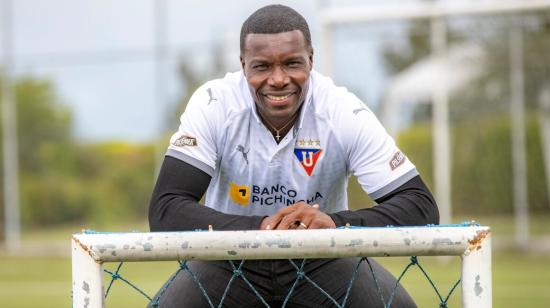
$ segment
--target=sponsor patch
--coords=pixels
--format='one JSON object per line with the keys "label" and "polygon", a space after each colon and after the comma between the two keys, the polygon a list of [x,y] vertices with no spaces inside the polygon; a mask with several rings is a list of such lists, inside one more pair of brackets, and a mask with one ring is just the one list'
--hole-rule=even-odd
{"label": "sponsor patch", "polygon": [[304,169],[309,177],[311,175],[318,160],[322,151],[322,149],[311,149],[299,148],[295,148],[294,151],[295,156],[297,157],[301,165]]}
{"label": "sponsor patch", "polygon": [[250,193],[250,187],[247,185],[239,185],[232,182],[230,184],[230,190],[229,192],[231,200],[237,204],[243,206],[247,206],[249,205]]}
{"label": "sponsor patch", "polygon": [[399,167],[401,165],[406,161],[406,158],[404,154],[399,151],[397,152],[396,152],[389,163],[390,166],[392,171]]}
{"label": "sponsor patch", "polygon": [[182,135],[173,142],[172,144],[175,146],[181,147],[186,146],[197,146],[197,141],[195,137],[193,137]]}

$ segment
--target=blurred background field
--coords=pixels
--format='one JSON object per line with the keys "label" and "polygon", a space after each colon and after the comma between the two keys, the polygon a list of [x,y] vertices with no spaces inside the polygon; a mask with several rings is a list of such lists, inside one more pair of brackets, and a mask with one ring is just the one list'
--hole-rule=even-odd
{"label": "blurred background field", "polygon": [[[217,1],[127,0],[110,2],[79,0],[23,1],[0,0],[0,69],[2,186],[0,190],[0,293],[3,307],[70,306],[69,236],[83,228],[104,231],[147,231],[147,207],[157,171],[172,132],[177,129],[178,119],[194,89],[207,80],[223,76],[224,72],[238,70],[238,35],[242,21],[257,8],[271,2],[239,0],[219,11]],[[416,166],[436,196],[445,224],[473,220],[492,227],[494,242],[494,307],[543,307],[550,299],[550,238],[550,22],[550,0],[464,1],[335,1],[309,0],[300,2],[282,1],[300,11],[310,23],[315,51],[314,67],[355,93],[374,111]],[[176,263],[126,264],[124,271],[151,295],[176,267]],[[436,307],[432,292],[422,277],[413,275],[405,277],[405,283],[422,307]],[[117,281],[108,307],[144,306],[145,300]],[[426,262],[444,289],[461,273],[456,262],[446,265],[429,258]],[[350,208],[374,205],[352,177],[349,189]],[[395,274],[405,261],[384,260]],[[435,12],[456,12],[435,18],[425,16]],[[449,307],[456,307],[459,291]]]}
{"label": "blurred background field", "polygon": [[[71,280],[68,233],[79,231],[73,227],[29,232],[24,242],[35,247],[27,247],[26,253],[17,256],[0,254],[0,290],[3,306],[27,308],[34,307],[70,307],[70,294]],[[506,308],[521,307],[545,308],[550,298],[550,266],[550,255],[546,253],[525,253],[516,250],[500,249],[493,252],[493,306]],[[124,263],[120,272],[122,276],[135,284],[149,296],[153,296],[163,283],[178,267],[177,262],[142,262],[138,263]],[[441,294],[445,296],[460,276],[459,258],[453,257],[450,262],[442,262],[433,257],[419,257],[419,261],[439,288]],[[412,267],[403,279],[403,283],[420,307],[438,307],[439,303],[437,296],[418,268]],[[106,301],[107,307],[145,307],[149,300],[119,280],[114,282]],[[493,228],[493,233],[497,243],[500,236],[513,236],[509,226],[513,222],[508,218],[487,219],[480,216],[480,222],[490,221]],[[409,262],[407,258],[376,258],[397,277]],[[539,236],[550,233],[549,216],[533,218],[534,229],[533,236]],[[448,307],[460,307],[460,287],[451,296]],[[135,223],[127,226],[124,230],[144,230],[145,223]],[[111,271],[115,270],[119,263],[109,263],[104,266]],[[109,282],[111,277],[105,273],[105,287]],[[54,251],[50,245],[56,246]],[[120,226],[113,226],[114,230]]]}

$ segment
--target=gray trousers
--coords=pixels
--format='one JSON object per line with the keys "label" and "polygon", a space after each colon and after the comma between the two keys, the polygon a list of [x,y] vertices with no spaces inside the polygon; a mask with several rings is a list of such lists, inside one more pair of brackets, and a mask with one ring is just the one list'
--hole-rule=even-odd
{"label": "gray trousers", "polygon": [[[297,277],[297,271],[288,260],[250,260],[245,262],[241,270],[244,275],[270,307],[281,307]],[[383,308],[389,300],[392,291],[396,284],[396,279],[380,265],[373,260],[369,259],[384,298],[385,303],[383,303],[369,266],[365,261],[361,263],[344,307]],[[341,305],[346,295],[350,281],[360,258],[343,258],[341,259],[311,259],[306,261],[304,268],[305,275],[330,295]],[[194,308],[211,307],[188,271],[180,271],[175,277],[161,296],[158,307],[163,308],[187,307]],[[226,261],[189,261],[188,266],[197,276],[211,300],[214,307],[218,307],[227,285],[233,274],[233,267]],[[285,307],[291,308],[312,307],[338,307],[324,293],[303,278],[297,283]],[[242,277],[235,277],[225,297],[222,307],[266,307]],[[415,303],[401,285],[398,285],[390,307],[416,307]],[[302,260],[294,260],[295,264],[299,267]],[[233,261],[235,268],[239,266],[240,261]]]}

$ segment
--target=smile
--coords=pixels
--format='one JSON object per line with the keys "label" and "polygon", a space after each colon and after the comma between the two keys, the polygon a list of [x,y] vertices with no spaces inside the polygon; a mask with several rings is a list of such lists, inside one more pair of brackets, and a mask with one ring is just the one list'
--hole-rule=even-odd
{"label": "smile", "polygon": [[295,93],[290,93],[282,96],[273,95],[269,94],[264,95],[269,99],[275,101],[282,101],[288,98]]}

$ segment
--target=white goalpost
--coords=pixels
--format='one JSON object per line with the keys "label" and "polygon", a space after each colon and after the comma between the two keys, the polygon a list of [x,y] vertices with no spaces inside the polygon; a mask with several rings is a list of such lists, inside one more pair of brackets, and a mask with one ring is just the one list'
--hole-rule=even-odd
{"label": "white goalpost", "polygon": [[73,308],[95,308],[104,307],[103,271],[102,266],[103,262],[145,261],[276,259],[303,258],[381,257],[396,256],[460,256],[462,260],[461,278],[463,307],[476,308],[492,307],[491,248],[490,228],[481,226],[429,226],[419,227],[349,228],[342,229],[247,231],[160,232],[154,233],[85,233],[72,235],[72,284]]}

